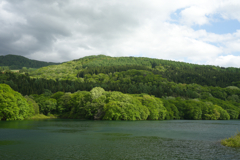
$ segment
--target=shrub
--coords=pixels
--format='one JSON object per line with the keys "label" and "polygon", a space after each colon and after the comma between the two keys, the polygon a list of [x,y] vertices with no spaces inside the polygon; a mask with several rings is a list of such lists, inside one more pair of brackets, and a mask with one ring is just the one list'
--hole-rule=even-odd
{"label": "shrub", "polygon": [[225,146],[232,147],[240,147],[240,132],[239,132],[234,136],[233,136],[230,138],[225,139],[221,141],[221,144]]}

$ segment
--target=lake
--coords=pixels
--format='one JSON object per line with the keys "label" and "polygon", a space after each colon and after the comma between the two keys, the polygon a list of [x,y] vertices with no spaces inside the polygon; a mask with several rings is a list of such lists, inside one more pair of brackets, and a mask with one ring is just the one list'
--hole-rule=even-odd
{"label": "lake", "polygon": [[51,119],[45,120],[4,121],[0,121],[0,159],[9,160],[31,160],[35,159],[48,160],[72,160],[79,159],[83,160],[88,159],[104,160],[111,159],[127,159],[125,160],[140,159],[150,160],[159,159],[217,159],[221,160],[226,159],[240,159],[240,149],[225,147],[220,144],[220,140],[231,136],[240,130],[240,120],[219,121],[183,120],[149,121],[94,121],[74,120]]}

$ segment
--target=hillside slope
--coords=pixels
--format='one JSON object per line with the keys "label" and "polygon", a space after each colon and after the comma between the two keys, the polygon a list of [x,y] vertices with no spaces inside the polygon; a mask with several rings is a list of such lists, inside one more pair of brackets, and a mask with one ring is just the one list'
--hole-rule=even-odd
{"label": "hillside slope", "polygon": [[0,56],[0,66],[7,66],[11,69],[22,69],[22,67],[33,68],[40,68],[46,66],[59,64],[61,63],[44,62],[42,61],[32,60],[22,56],[16,55],[6,55],[4,56]]}
{"label": "hillside slope", "polygon": [[76,80],[79,78],[84,78],[84,75],[90,74],[88,76],[96,75],[102,73],[107,74],[117,72],[126,71],[130,69],[147,70],[151,72],[155,75],[160,75],[164,78],[171,82],[191,84],[194,83],[202,85],[213,86],[225,87],[234,85],[240,87],[240,69],[231,67],[229,68],[220,67],[208,65],[199,65],[173,61],[140,57],[113,57],[101,55],[96,56],[90,56],[67,62],[62,64],[49,67],[44,67],[37,70],[31,73],[31,76],[37,78],[55,79],[66,80]]}
{"label": "hillside slope", "polygon": [[[67,62],[62,64],[43,67],[28,74],[19,74],[10,72],[0,73],[0,83],[8,84],[13,89],[19,92],[23,95],[30,95],[39,104],[41,113],[46,114],[50,113],[59,114],[64,118],[83,118],[92,119],[103,111],[107,113],[108,108],[118,115],[123,112],[138,114],[135,110],[140,103],[144,106],[149,106],[149,116],[147,109],[142,108],[148,117],[147,119],[163,119],[165,118],[151,118],[151,113],[158,113],[165,116],[166,119],[240,119],[240,70],[237,68],[224,68],[212,66],[199,65],[158,59],[131,57],[112,57],[100,55],[98,56],[90,56]],[[161,108],[150,108],[158,105],[157,102],[161,106],[162,103],[167,110],[160,112]],[[100,93],[99,91],[104,91],[104,94],[97,99],[91,98],[90,94],[94,97]],[[128,100],[135,99],[131,97],[136,97],[136,103],[125,104]],[[118,119],[119,117],[108,116],[102,119]],[[119,119],[126,119],[125,113]],[[99,88],[96,92],[91,90],[96,87]],[[134,119],[145,119],[147,118],[138,118],[131,116]],[[130,107],[133,111],[124,110]],[[112,100],[117,102],[112,103]]]}

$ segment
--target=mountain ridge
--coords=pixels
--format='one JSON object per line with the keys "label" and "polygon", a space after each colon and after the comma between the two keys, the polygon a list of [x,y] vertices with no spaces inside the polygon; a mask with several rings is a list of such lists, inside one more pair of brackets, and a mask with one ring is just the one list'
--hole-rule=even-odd
{"label": "mountain ridge", "polygon": [[113,57],[102,55],[93,55],[70,61],[57,65],[48,66],[40,68],[37,70],[30,73],[31,76],[35,78],[60,79],[65,80],[77,80],[80,78],[84,78],[83,75],[91,74],[91,76],[96,75],[102,73],[107,74],[115,72],[126,71],[130,69],[144,70],[148,70],[156,75],[160,75],[164,78],[168,79],[168,81],[178,83],[185,83],[189,84],[194,83],[202,85],[215,86],[224,87],[236,85],[232,83],[239,83],[240,77],[240,69],[231,67],[227,68],[217,66],[192,64],[184,62],[179,62],[168,60],[157,59],[142,57]]}
{"label": "mountain ridge", "polygon": [[52,65],[61,64],[61,63],[48,62],[35,60],[27,58],[23,56],[17,55],[7,54],[9,55],[1,55],[0,58],[0,67],[7,66],[10,68],[8,69],[22,69],[22,67],[33,68],[40,68],[46,66]]}

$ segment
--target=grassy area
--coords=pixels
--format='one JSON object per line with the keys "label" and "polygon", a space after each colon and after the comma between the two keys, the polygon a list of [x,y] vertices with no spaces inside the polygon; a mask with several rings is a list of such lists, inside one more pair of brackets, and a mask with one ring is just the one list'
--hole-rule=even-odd
{"label": "grassy area", "polygon": [[45,119],[58,118],[54,115],[50,114],[47,116],[42,114],[38,114],[36,115],[35,115],[31,117],[27,118],[28,119]]}
{"label": "grassy area", "polygon": [[222,145],[230,147],[240,147],[240,133],[239,131],[236,135],[226,139],[222,140],[221,143]]}

